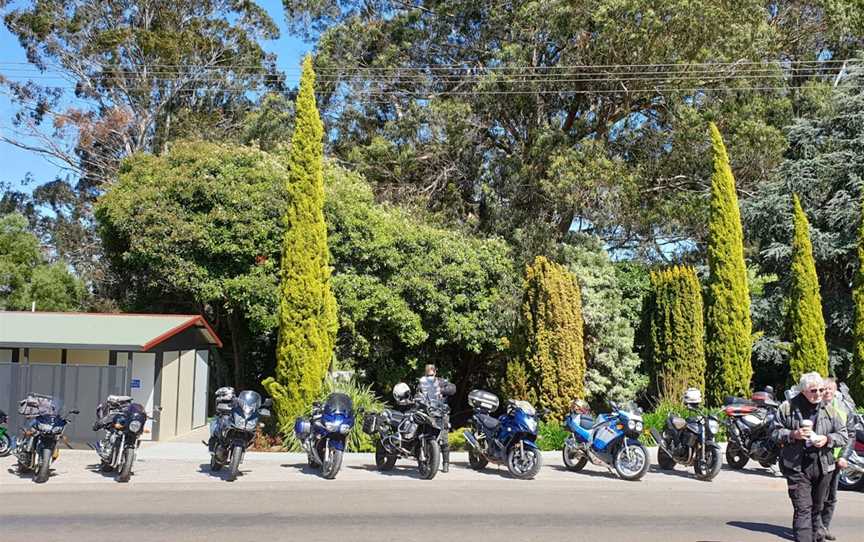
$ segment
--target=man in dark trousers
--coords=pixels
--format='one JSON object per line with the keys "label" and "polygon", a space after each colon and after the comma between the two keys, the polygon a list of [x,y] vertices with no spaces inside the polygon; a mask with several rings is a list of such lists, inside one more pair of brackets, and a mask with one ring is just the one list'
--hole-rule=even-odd
{"label": "man in dark trousers", "polygon": [[[453,395],[456,387],[445,379],[437,377],[437,368],[431,364],[425,366],[425,376],[420,378],[418,384],[418,391],[429,398],[446,402],[446,396]],[[443,421],[443,427],[439,439],[442,459],[441,472],[446,473],[449,471],[449,455],[450,451],[449,442],[449,414],[445,414]]]}
{"label": "man in dark trousers", "polygon": [[781,447],[780,468],[787,480],[788,492],[794,509],[793,526],[795,540],[799,542],[820,542],[824,540],[825,531],[821,517],[823,503],[827,495],[835,465],[833,448],[846,446],[848,439],[845,425],[832,407],[823,403],[824,383],[819,373],[807,373],[802,375],[799,384],[800,393],[780,406],[775,421],[773,437]]}
{"label": "man in dark trousers", "polygon": [[825,379],[825,392],[823,396],[823,403],[832,406],[840,418],[845,424],[849,441],[845,447],[834,447],[834,455],[836,462],[836,467],[831,476],[831,480],[821,514],[824,527],[826,531],[825,540],[833,540],[837,539],[830,533],[830,525],[836,506],[840,471],[848,466],[848,459],[854,448],[855,420],[855,406],[851,398],[838,391],[836,379],[830,377]]}

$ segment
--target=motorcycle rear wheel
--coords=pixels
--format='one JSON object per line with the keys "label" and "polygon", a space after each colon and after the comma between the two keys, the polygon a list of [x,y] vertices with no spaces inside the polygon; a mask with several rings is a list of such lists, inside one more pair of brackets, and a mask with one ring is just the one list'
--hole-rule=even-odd
{"label": "motorcycle rear wheel", "polygon": [[441,459],[440,443],[433,439],[428,439],[420,446],[424,446],[425,460],[418,459],[418,468],[421,479],[430,480],[434,478],[438,471]]}
{"label": "motorcycle rear wheel", "polygon": [[733,469],[740,470],[744,468],[749,461],[749,458],[746,452],[738,446],[727,444],[725,455],[727,464]]}
{"label": "motorcycle rear wheel", "polygon": [[670,456],[663,448],[658,448],[657,452],[658,466],[663,470],[673,470],[676,465],[675,459]]}
{"label": "motorcycle rear wheel", "polygon": [[864,489],[864,474],[849,468],[842,470],[838,477],[838,484],[841,489],[854,491]]}
{"label": "motorcycle rear wheel", "polygon": [[231,482],[235,481],[239,474],[239,468],[242,458],[244,450],[242,446],[238,444],[234,446],[231,456],[231,458],[227,480]]}
{"label": "motorcycle rear wheel", "polygon": [[588,461],[588,457],[582,453],[578,453],[565,445],[562,451],[563,461],[564,464],[567,469],[574,472],[579,472],[584,468]]}
{"label": "motorcycle rear wheel", "polygon": [[4,433],[0,438],[0,457],[6,457],[11,453],[12,447],[11,437],[7,434]]}
{"label": "motorcycle rear wheel", "polygon": [[53,452],[50,448],[42,448],[40,455],[40,461],[34,480],[37,483],[45,483],[48,479],[50,475],[50,468]]}
{"label": "motorcycle rear wheel", "polygon": [[481,470],[488,465],[488,460],[478,452],[470,448],[468,452],[469,465],[471,469],[476,470]]}
{"label": "motorcycle rear wheel", "polygon": [[125,483],[129,481],[132,473],[132,468],[135,457],[135,448],[129,447],[123,451],[122,465],[119,473],[117,479],[118,482]]}
{"label": "motorcycle rear wheel", "polygon": [[393,469],[397,460],[397,456],[393,454],[388,453],[379,441],[376,445],[375,459],[377,471],[389,471]]}
{"label": "motorcycle rear wheel", "polygon": [[533,479],[537,474],[542,466],[542,454],[536,448],[524,447],[524,453],[526,458],[530,457],[528,461],[523,461],[520,457],[520,451],[519,447],[515,446],[508,451],[507,460],[507,465],[509,473],[518,479]]}
{"label": "motorcycle rear wheel", "polygon": [[694,465],[695,474],[697,479],[705,481],[712,481],[719,473],[722,466],[722,459],[719,448],[716,444],[705,448],[705,462],[703,463],[701,459],[697,459]]}

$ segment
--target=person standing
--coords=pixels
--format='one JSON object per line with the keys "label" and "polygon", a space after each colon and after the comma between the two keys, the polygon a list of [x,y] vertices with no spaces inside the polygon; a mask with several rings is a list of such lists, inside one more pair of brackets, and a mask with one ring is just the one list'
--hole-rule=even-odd
{"label": "person standing", "polygon": [[[428,398],[446,402],[445,396],[453,395],[456,387],[443,378],[437,377],[437,369],[435,365],[431,364],[427,364],[425,368],[425,375],[419,379],[418,387],[418,391]],[[441,472],[445,473],[449,472],[449,455],[450,451],[449,440],[449,412],[444,415],[442,422],[442,429],[439,439],[442,459]]]}
{"label": "person standing", "polygon": [[[834,456],[836,460],[836,466],[833,472],[821,513],[822,522],[825,529],[825,540],[831,540],[837,539],[830,532],[830,525],[837,503],[839,476],[840,472],[848,466],[848,459],[853,449],[853,439],[849,437],[849,441],[845,447],[834,447]],[[831,377],[825,379],[825,392],[822,401],[833,408],[846,427],[847,437],[855,433],[854,405],[848,403],[849,398],[842,397],[838,392],[837,380]]]}
{"label": "person standing", "polygon": [[780,468],[787,481],[788,493],[793,506],[793,529],[795,540],[799,542],[821,542],[824,538],[824,528],[821,513],[835,466],[833,448],[846,446],[848,439],[845,426],[833,408],[823,402],[824,384],[821,376],[814,372],[802,374],[799,384],[799,394],[781,404],[776,415],[772,436],[781,447]]}

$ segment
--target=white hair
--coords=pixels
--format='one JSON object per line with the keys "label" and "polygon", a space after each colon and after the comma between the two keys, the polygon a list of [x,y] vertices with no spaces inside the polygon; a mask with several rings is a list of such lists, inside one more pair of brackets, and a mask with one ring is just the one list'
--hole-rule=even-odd
{"label": "white hair", "polygon": [[799,382],[799,388],[802,392],[807,389],[813,385],[820,385],[824,382],[821,376],[818,372],[809,372],[801,375]]}

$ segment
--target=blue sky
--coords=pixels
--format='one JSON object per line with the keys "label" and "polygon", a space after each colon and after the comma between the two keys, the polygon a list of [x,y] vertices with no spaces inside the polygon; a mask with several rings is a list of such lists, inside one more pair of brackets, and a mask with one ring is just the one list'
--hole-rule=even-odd
{"label": "blue sky", "polygon": [[[34,181],[23,189],[29,191],[39,184],[52,180],[59,175],[64,175],[63,171],[38,155],[4,143],[0,142],[0,182],[10,183],[15,187],[21,186],[19,182],[31,173]],[[259,0],[257,3],[266,9],[274,20],[278,23],[281,31],[280,39],[263,43],[266,50],[277,54],[279,67],[286,72],[287,82],[292,86],[296,85],[299,74],[297,70],[305,53],[311,49],[310,45],[295,37],[290,35],[286,27],[281,0]],[[26,62],[26,57],[16,38],[8,32],[4,25],[0,24],[0,63]],[[5,95],[0,94],[0,131],[8,128],[17,109],[11,104]]]}

